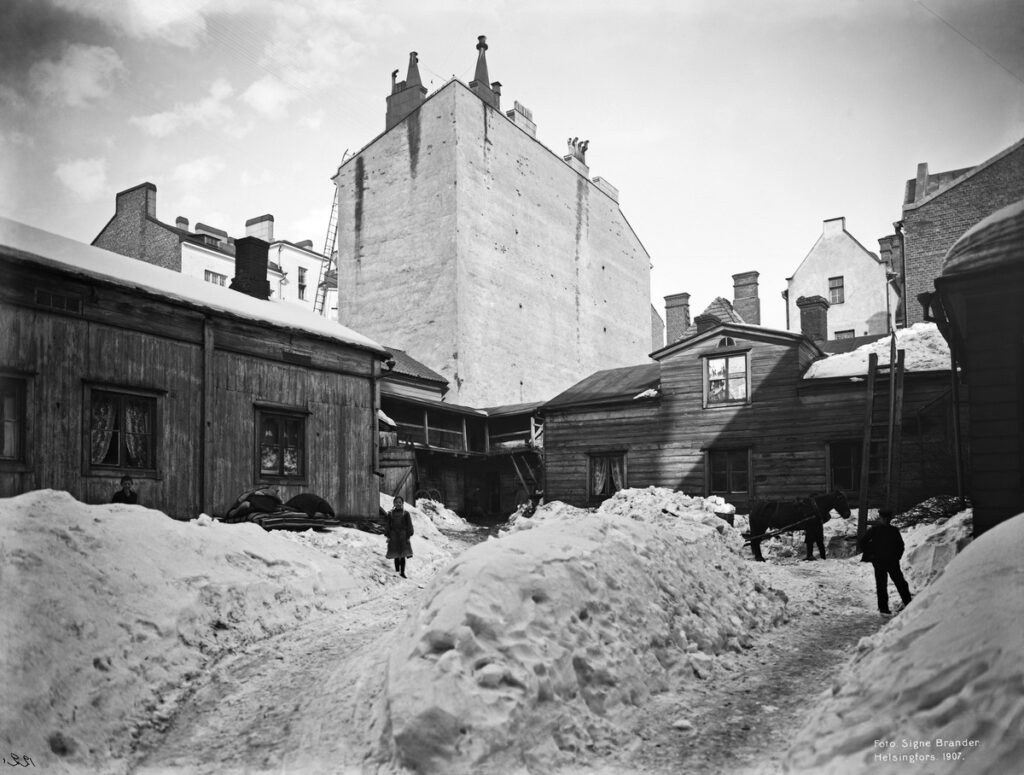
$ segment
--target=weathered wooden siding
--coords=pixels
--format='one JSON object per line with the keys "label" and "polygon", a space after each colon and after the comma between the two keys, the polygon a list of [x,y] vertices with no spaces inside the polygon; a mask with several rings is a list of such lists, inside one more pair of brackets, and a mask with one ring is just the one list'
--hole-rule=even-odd
{"label": "weathered wooden siding", "polygon": [[[750,346],[750,403],[703,408],[703,365],[700,355],[714,351],[717,341],[683,352],[662,362],[662,396],[657,399],[631,402],[607,407],[548,410],[545,420],[546,497],[586,506],[589,455],[602,452],[625,451],[628,487],[661,486],[697,495],[708,495],[705,477],[705,451],[712,449],[750,449],[751,498],[792,498],[829,487],[828,444],[862,439],[866,393],[863,382],[836,381],[826,382],[801,381],[803,353],[791,344],[754,340],[737,344]],[[951,492],[955,460],[947,421],[950,411],[949,374],[907,375],[902,454],[901,504],[910,504],[930,495]],[[749,504],[746,497],[732,494],[728,499],[742,509]],[[913,425],[921,408],[928,407],[927,422]]]}
{"label": "weathered wooden siding", "polygon": [[[108,502],[122,472],[89,470],[85,449],[88,427],[84,401],[89,387],[151,391],[157,398],[156,474],[134,473],[141,503],[177,517],[192,517],[229,501],[258,481],[255,404],[262,402],[309,411],[306,427],[306,479],[280,488],[284,499],[303,491],[314,491],[331,501],[340,514],[368,516],[377,514],[377,479],[373,471],[376,436],[375,380],[379,371],[374,353],[305,334],[180,305],[145,294],[17,262],[8,263],[0,258],[10,282],[0,289],[0,370],[27,380],[26,460],[0,464],[0,498],[43,487],[63,490],[88,503]],[[67,313],[38,307],[35,302],[36,288],[53,289],[82,298],[81,313]]]}

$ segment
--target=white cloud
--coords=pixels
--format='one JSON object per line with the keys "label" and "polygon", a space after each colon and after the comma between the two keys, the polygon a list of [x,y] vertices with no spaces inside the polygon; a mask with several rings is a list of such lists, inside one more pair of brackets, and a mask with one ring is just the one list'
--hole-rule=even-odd
{"label": "white cloud", "polygon": [[300,120],[300,125],[311,130],[319,130],[323,124],[325,114],[323,110],[318,110],[315,113],[303,116]]}
{"label": "white cloud", "polygon": [[274,76],[265,76],[251,84],[243,94],[242,99],[257,111],[265,115],[278,117],[282,116],[287,105],[298,96],[293,89],[290,89]]}
{"label": "white cloud", "polygon": [[188,186],[206,182],[214,178],[226,169],[226,164],[220,157],[212,156],[207,156],[178,165],[173,171],[171,175],[172,180]]}
{"label": "white cloud", "polygon": [[67,46],[59,60],[47,60],[35,63],[29,70],[29,81],[33,89],[45,100],[71,106],[83,106],[92,101],[103,99],[110,94],[117,78],[125,72],[125,65],[115,50],[111,48],[74,43]]}
{"label": "white cloud", "polygon": [[109,188],[107,178],[107,161],[102,158],[90,158],[67,161],[59,164],[55,171],[56,177],[83,202],[91,202],[96,201],[108,194]]}
{"label": "white cloud", "polygon": [[172,110],[140,117],[135,115],[130,120],[148,134],[157,137],[165,137],[189,126],[198,125],[209,128],[220,126],[229,130],[234,119],[234,110],[225,102],[234,93],[231,85],[224,79],[218,79],[211,84],[210,95],[195,103],[178,103]]}
{"label": "white cloud", "polygon": [[243,8],[244,0],[54,0],[55,4],[84,16],[93,18],[131,37],[140,39],[157,38],[164,42],[185,47],[194,47],[207,31],[207,17],[214,13],[231,13]]}

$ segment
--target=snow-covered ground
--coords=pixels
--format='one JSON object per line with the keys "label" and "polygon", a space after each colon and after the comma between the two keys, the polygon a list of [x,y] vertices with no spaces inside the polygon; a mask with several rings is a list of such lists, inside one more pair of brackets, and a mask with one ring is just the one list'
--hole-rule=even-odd
{"label": "snow-covered ground", "polygon": [[[422,772],[550,773],[615,761],[609,772],[669,772],[621,763],[635,753],[633,733],[654,708],[671,708],[669,735],[697,735],[716,720],[702,716],[692,697],[711,702],[719,682],[744,697],[737,671],[751,658],[776,659],[764,646],[797,614],[803,627],[826,618],[815,597],[843,594],[844,611],[860,605],[864,622],[875,616],[869,588],[870,569],[853,558],[805,564],[766,552],[769,563],[754,563],[719,502],[651,488],[621,492],[594,512],[551,502],[503,533],[465,550],[448,536],[473,529],[441,505],[422,502],[412,512],[416,535],[406,581],[384,557],[385,537],[348,528],[293,534],[208,519],[180,522],[139,506],[80,504],[65,493],[42,491],[0,501],[0,572],[6,596],[0,612],[0,746],[54,772],[127,772],[163,737],[183,736],[172,752],[145,760],[144,772],[401,772],[403,762]],[[872,771],[873,739],[979,738],[987,763],[1019,755],[1022,700],[1020,557],[1024,536],[1019,519],[992,531],[939,571],[968,539],[969,511],[935,525],[908,528],[905,568],[917,598],[876,636],[864,640],[832,691],[823,693],[788,762],[800,772],[820,771],[835,756],[835,772]],[[305,688],[262,692],[285,720],[268,740],[262,726],[249,729],[264,748],[259,760],[245,761],[247,737],[224,744],[235,716],[254,711],[241,699],[224,701],[229,686],[252,691],[288,673],[296,681],[308,663],[316,673]],[[198,717],[193,724],[214,740],[207,749],[190,742],[182,706],[200,706],[213,677],[223,683],[204,700],[219,714],[216,726]],[[244,681],[224,673],[235,663],[255,666]],[[785,582],[801,600],[799,612],[776,589]],[[786,635],[798,655],[800,629]],[[289,767],[275,745],[295,752]],[[849,527],[833,517],[833,533]]]}

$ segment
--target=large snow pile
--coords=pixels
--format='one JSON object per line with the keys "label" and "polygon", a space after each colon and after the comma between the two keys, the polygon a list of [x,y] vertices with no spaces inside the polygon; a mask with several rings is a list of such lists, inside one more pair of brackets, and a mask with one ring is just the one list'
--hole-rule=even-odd
{"label": "large snow pile", "polygon": [[391,732],[396,758],[421,772],[456,773],[548,771],[576,755],[608,750],[628,739],[630,713],[652,694],[707,673],[717,654],[750,645],[751,632],[769,628],[784,616],[784,596],[761,586],[735,549],[737,533],[712,513],[714,505],[664,490],[622,492],[594,513],[553,502],[540,507],[532,519],[517,522],[518,529],[469,549],[431,583],[419,610],[396,631],[388,665],[387,716],[378,723]]}
{"label": "large snow pile", "polygon": [[1017,773],[1024,758],[1024,660],[1024,570],[1019,559],[1024,553],[1024,514],[995,527],[971,543],[890,625],[858,646],[859,652],[809,715],[809,721],[798,734],[788,756],[787,771],[802,773],[882,774],[915,771],[938,775],[945,773]]}
{"label": "large snow pile", "polygon": [[[442,503],[429,499],[420,498],[416,502],[416,509],[434,524],[438,529],[459,532],[471,532],[477,530],[477,527],[446,507]],[[381,495],[382,501],[389,496]]]}
{"label": "large snow pile", "polygon": [[[904,371],[917,372],[950,370],[950,354],[948,344],[934,323],[922,323],[896,331],[897,349],[905,350]],[[869,354],[877,353],[879,365],[888,365],[890,361],[890,337],[886,336],[850,352],[835,354],[813,363],[805,374],[803,379],[817,379],[833,377],[862,377],[867,374]]]}
{"label": "large snow pile", "polygon": [[0,556],[5,594],[0,611],[0,678],[4,696],[0,706],[0,749],[29,754],[49,771],[115,771],[112,762],[123,757],[146,726],[165,724],[171,708],[208,661],[217,654],[280,631],[320,611],[331,612],[367,596],[344,558],[336,559],[253,524],[224,524],[205,517],[183,523],[141,506],[80,504],[67,493],[43,490],[0,501]]}
{"label": "large snow pile", "polygon": [[905,544],[905,552],[902,562],[903,569],[912,591],[920,589],[929,584],[942,573],[951,560],[961,552],[971,543],[973,534],[973,509],[967,509],[937,524],[920,523],[902,531]]}

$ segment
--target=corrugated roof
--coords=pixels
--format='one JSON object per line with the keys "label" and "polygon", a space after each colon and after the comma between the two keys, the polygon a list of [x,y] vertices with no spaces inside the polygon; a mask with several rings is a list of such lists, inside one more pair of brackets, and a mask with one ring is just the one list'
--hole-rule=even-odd
{"label": "corrugated roof", "polygon": [[632,400],[639,393],[658,386],[660,379],[660,363],[646,363],[639,365],[599,371],[584,379],[547,402],[542,406],[546,409],[588,404],[605,404]]}

